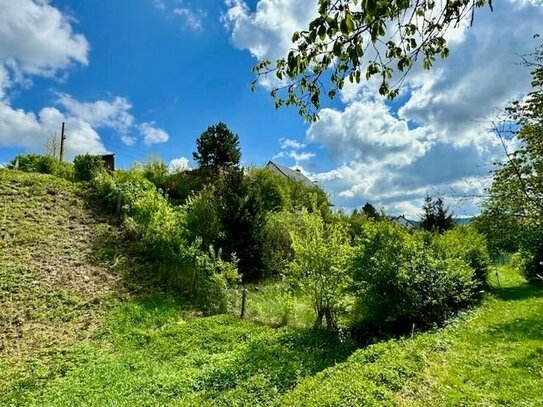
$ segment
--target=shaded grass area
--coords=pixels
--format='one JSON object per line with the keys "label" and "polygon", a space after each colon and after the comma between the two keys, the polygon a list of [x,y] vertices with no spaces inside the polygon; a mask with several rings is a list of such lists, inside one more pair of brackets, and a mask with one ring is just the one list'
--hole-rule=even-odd
{"label": "shaded grass area", "polygon": [[13,405],[200,405],[218,406],[269,405],[282,393],[292,388],[300,380],[347,358],[353,349],[351,344],[340,342],[335,336],[320,332],[287,328],[275,329],[227,316],[220,316],[190,319],[181,305],[172,298],[149,297],[120,304],[110,314],[104,327],[96,333],[95,343],[64,350],[52,351],[48,360],[37,361],[27,369],[11,376],[0,388],[0,404]]}
{"label": "shaded grass area", "polygon": [[526,284],[517,271],[506,266],[499,269],[500,286],[494,276],[492,283],[494,291],[477,310],[472,311],[442,330],[417,335],[410,339],[395,340],[373,345],[355,352],[347,361],[301,381],[299,385],[280,399],[279,405],[300,406],[357,406],[361,405],[458,406],[478,405],[483,406],[528,406],[543,405],[543,297],[541,288]]}
{"label": "shaded grass area", "polygon": [[[259,285],[250,285],[246,287],[246,298],[245,319],[255,322],[275,327],[289,326],[297,328],[311,328],[315,320],[315,311],[312,305],[311,298],[300,290],[292,290],[284,283],[280,281],[269,281]],[[241,312],[241,300],[242,294],[241,289],[237,290],[233,290],[230,313],[239,316]]]}

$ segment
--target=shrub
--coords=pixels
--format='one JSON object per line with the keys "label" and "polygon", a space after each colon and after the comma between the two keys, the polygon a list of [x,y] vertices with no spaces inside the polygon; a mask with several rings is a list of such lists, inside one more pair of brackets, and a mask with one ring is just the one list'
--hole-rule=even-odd
{"label": "shrub", "polygon": [[90,181],[94,178],[100,173],[106,171],[101,157],[86,154],[84,155],[79,155],[74,158],[74,177],[76,181]]}
{"label": "shrub", "polygon": [[325,318],[328,329],[335,329],[338,309],[338,305],[349,280],[348,279],[347,271],[351,253],[350,239],[342,223],[325,223],[319,213],[310,213],[304,210],[294,216],[298,217],[300,224],[291,233],[292,245],[294,252],[294,260],[290,263],[287,276],[289,281],[298,286],[311,297],[316,313],[315,328],[321,328]]}
{"label": "shrub", "polygon": [[458,226],[451,230],[447,231],[442,235],[436,236],[433,242],[433,248],[438,256],[443,259],[450,259],[457,258],[462,260],[470,266],[474,271],[474,277],[477,283],[482,287],[487,286],[488,269],[490,263],[490,259],[485,238],[473,228],[468,226]]}
{"label": "shrub", "polygon": [[191,235],[187,227],[187,212],[185,207],[172,207],[152,183],[145,178],[142,173],[131,171],[117,171],[111,174],[101,173],[95,178],[92,184],[97,193],[111,210],[119,211],[125,218],[125,224],[135,237],[144,255],[156,265],[161,277],[173,287],[191,296],[202,300],[202,307],[209,313],[226,311],[227,287],[238,280],[236,262],[227,262],[222,259],[220,252],[202,250],[201,239],[189,241]]}
{"label": "shrub", "polygon": [[168,176],[164,186],[171,198],[181,203],[185,203],[190,196],[199,192],[207,185],[214,182],[216,178],[216,173],[209,169],[198,168],[200,169],[187,170],[175,173]]}
{"label": "shrub", "polygon": [[99,173],[93,180],[93,187],[97,194],[100,198],[110,210],[115,212],[119,215],[130,215],[132,211],[137,198],[143,196],[150,191],[156,191],[155,187],[151,182],[144,178],[142,174],[132,171],[118,170],[111,173],[103,172]]}
{"label": "shrub", "polygon": [[361,246],[356,249],[352,266],[353,288],[356,297],[355,318],[359,328],[373,328],[379,331],[388,331],[405,332],[412,328],[413,324],[420,328],[430,327],[434,324],[440,324],[460,310],[474,302],[475,284],[473,280],[474,271],[462,259],[437,259],[420,234],[409,235],[401,226],[386,222],[378,222],[367,225],[365,238],[361,242]]}
{"label": "shrub", "polygon": [[293,260],[294,254],[292,247],[292,240],[290,234],[290,230],[293,226],[291,216],[285,212],[278,213],[269,213],[266,218],[266,222],[263,229],[263,249],[262,256],[264,268],[264,277],[278,276],[284,273],[289,263]]}
{"label": "shrub", "polygon": [[33,172],[52,175],[70,180],[73,178],[73,167],[70,163],[62,162],[53,157],[34,154],[27,154],[23,155],[19,155],[12,159],[9,166],[10,168],[14,168],[18,161],[18,169],[27,172]]}
{"label": "shrub", "polygon": [[248,173],[248,177],[250,182],[250,188],[257,188],[260,192],[262,198],[265,211],[273,211],[275,212],[288,209],[291,205],[289,184],[287,179],[275,173],[267,168],[251,168]]}
{"label": "shrub", "polygon": [[536,282],[543,283],[543,230],[538,227],[526,227],[520,246],[519,251],[514,255],[516,264],[526,279],[530,282]]}
{"label": "shrub", "polygon": [[135,166],[134,170],[142,173],[143,177],[150,181],[152,183],[158,188],[165,190],[168,178],[168,165],[163,161],[160,158],[150,157],[145,161]]}
{"label": "shrub", "polygon": [[216,246],[224,237],[224,232],[221,221],[219,210],[219,203],[215,188],[212,186],[208,186],[198,193],[189,197],[185,205],[187,228],[189,232],[189,240],[192,242],[199,238],[202,240],[202,246],[206,248],[210,246]]}

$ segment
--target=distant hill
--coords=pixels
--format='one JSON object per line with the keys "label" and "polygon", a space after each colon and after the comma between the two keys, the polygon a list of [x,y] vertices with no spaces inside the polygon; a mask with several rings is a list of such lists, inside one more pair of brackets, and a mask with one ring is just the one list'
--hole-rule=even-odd
{"label": "distant hill", "polygon": [[473,217],[470,217],[466,218],[456,218],[454,219],[456,224],[461,225],[470,225],[473,219]]}
{"label": "distant hill", "polygon": [[[473,217],[470,217],[466,218],[455,218],[454,220],[456,224],[461,225],[470,225],[473,219]],[[408,219],[409,221],[410,222],[417,226],[420,224],[420,220],[416,220]]]}

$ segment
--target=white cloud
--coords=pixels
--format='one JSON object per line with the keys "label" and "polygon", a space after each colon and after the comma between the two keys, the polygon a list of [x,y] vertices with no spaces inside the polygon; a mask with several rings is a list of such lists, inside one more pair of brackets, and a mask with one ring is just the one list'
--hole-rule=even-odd
{"label": "white cloud", "polygon": [[124,133],[130,129],[134,123],[134,117],[128,111],[133,107],[126,98],[118,97],[114,97],[111,101],[101,100],[93,102],[81,102],[66,94],[58,94],[58,102],[72,115],[86,121],[96,128],[103,127],[113,128],[119,132]]}
{"label": "white cloud", "polygon": [[181,20],[184,27],[196,31],[201,31],[203,27],[203,23],[207,16],[207,12],[201,8],[195,8],[183,0],[154,0],[153,2],[156,8],[169,16],[175,17]]}
{"label": "white cloud", "polygon": [[154,122],[149,122],[147,123],[142,123],[137,126],[139,130],[144,137],[144,143],[147,145],[162,143],[167,142],[170,136],[163,130],[154,126]]}
{"label": "white cloud", "polygon": [[421,127],[410,129],[406,120],[395,118],[391,113],[389,108],[382,102],[366,102],[356,101],[347,106],[344,111],[329,109],[323,109],[319,114],[320,120],[312,124],[307,133],[307,141],[324,145],[327,149],[331,159],[337,162],[346,162],[353,161],[369,163],[385,163],[396,166],[403,166],[411,163],[419,157],[423,156],[433,143],[433,137],[429,128]]}
{"label": "white cloud", "polygon": [[[309,127],[305,142],[325,146],[333,168],[314,170],[331,164],[322,163],[322,158],[305,160],[303,165],[312,169],[311,178],[318,180],[331,194],[338,207],[356,207],[369,200],[377,206],[385,205],[391,213],[417,214],[427,191],[431,193],[481,195],[488,181],[489,163],[502,158],[503,150],[499,142],[486,128],[495,111],[503,108],[508,101],[525,93],[529,87],[529,72],[519,65],[519,55],[533,50],[536,43],[530,40],[533,34],[539,31],[543,13],[540,0],[510,0],[495,4],[493,13],[487,8],[477,9],[474,27],[459,26],[447,34],[452,55],[444,61],[437,61],[429,73],[416,64],[404,84],[400,98],[393,103],[394,109],[378,94],[376,79],[356,85],[347,83],[340,93],[344,108],[323,109],[319,112],[320,120]],[[233,46],[250,51],[256,58],[274,60],[285,55],[291,46],[290,39],[293,32],[304,28],[315,15],[315,1],[273,0],[259,0],[253,10],[243,0],[226,0],[228,8],[222,20],[230,31]],[[475,212],[478,199],[468,201],[464,198],[449,201],[460,211]],[[292,157],[294,145],[284,146],[276,157]]]}
{"label": "white cloud", "polygon": [[168,169],[170,173],[176,173],[191,169],[191,167],[189,161],[186,157],[180,157],[172,160],[169,164]]}
{"label": "white cloud", "polygon": [[2,64],[9,65],[10,70],[26,75],[32,75],[51,76],[60,70],[66,69],[74,62],[86,65],[88,61],[89,44],[83,35],[74,33],[71,24],[73,20],[45,1],[19,0],[0,0],[0,60]]}
{"label": "white cloud", "polygon": [[306,144],[299,142],[298,141],[286,138],[281,138],[279,141],[281,149],[289,149],[287,148],[296,149],[301,149],[306,147]]}
{"label": "white cloud", "polygon": [[297,163],[301,161],[306,161],[316,156],[314,155],[316,154],[309,152],[301,152],[291,151],[288,153],[289,157],[293,158],[296,162]]}
{"label": "white cloud", "polygon": [[[81,153],[103,153],[107,151],[96,130],[102,128],[110,128],[121,134],[122,141],[127,145],[133,145],[137,139],[127,133],[135,127],[135,119],[129,111],[132,107],[127,99],[120,97],[113,97],[109,100],[99,100],[91,102],[81,102],[67,94],[58,94],[58,105],[62,107],[64,112],[54,107],[44,107],[38,113],[30,112],[12,107],[9,99],[10,93],[16,85],[30,85],[31,78],[36,76],[51,77],[66,75],[67,69],[76,63],[86,65],[88,61],[89,44],[83,35],[74,33],[72,26],[74,20],[51,5],[49,1],[41,0],[0,0],[0,82],[0,146],[16,146],[23,147],[36,151],[43,151],[46,140],[60,131],[61,123],[66,122],[67,135],[66,144],[67,159]],[[147,144],[166,141],[169,136],[162,130],[153,128],[150,123],[143,123],[141,129]]]}
{"label": "white cloud", "polygon": [[[246,2],[242,0],[224,0],[228,10],[222,15],[222,21],[231,34],[231,41],[236,48],[249,50],[252,55],[259,60],[269,60],[274,61],[279,58],[285,56],[292,45],[291,39],[293,32],[306,28],[310,21],[317,17],[317,0],[260,0],[256,5],[256,9],[252,12]],[[260,78],[259,84],[268,90],[284,83],[271,74]]]}
{"label": "white cloud", "polygon": [[132,146],[135,144],[136,140],[136,138],[132,136],[124,134],[122,135],[121,136],[121,140],[124,144],[128,146]]}
{"label": "white cloud", "polygon": [[173,9],[173,14],[181,18],[186,26],[191,29],[197,31],[202,30],[203,20],[207,17],[207,13],[201,9],[193,9],[185,7],[178,7]]}
{"label": "white cloud", "polygon": [[233,44],[239,49],[248,49],[258,59],[269,59],[274,60],[284,55],[291,47],[291,39],[293,32],[305,28],[309,22],[317,16],[317,0],[261,0],[257,3],[255,11],[251,11],[244,0],[226,0],[227,10],[222,19],[227,28],[231,31]]}
{"label": "white cloud", "polygon": [[467,31],[461,43],[454,44],[451,48],[451,57],[436,64],[436,69],[411,76],[408,81],[413,93],[399,112],[399,116],[432,126],[440,131],[440,137],[456,144],[468,143],[475,137],[474,132],[480,125],[480,121],[491,118],[496,109],[502,109],[511,99],[519,96],[528,90],[530,78],[527,70],[519,65],[520,59],[517,55],[532,52],[536,42],[530,40],[543,20],[543,9],[526,5],[511,4],[511,1],[497,4],[493,13],[485,9],[478,13],[473,27]]}
{"label": "white cloud", "polygon": [[25,147],[35,149],[43,149],[47,140],[52,136],[60,133],[60,124],[65,121],[67,137],[65,143],[66,158],[71,159],[77,154],[89,153],[94,154],[99,154],[107,152],[96,131],[85,121],[72,117],[67,117],[57,109],[50,107],[44,108],[36,115],[19,109],[15,109],[4,103],[0,103],[0,145]]}
{"label": "white cloud", "polygon": [[61,123],[65,121],[69,133],[65,143],[66,158],[71,158],[78,153],[103,153],[107,151],[95,130],[84,120],[61,113],[58,109],[51,107],[42,108],[37,114],[12,107],[10,103],[8,91],[17,84],[28,85],[30,76],[52,77],[64,71],[75,63],[86,65],[88,61],[89,44],[83,35],[74,33],[72,27],[73,19],[62,13],[46,1],[18,0],[0,0],[0,76],[0,145],[25,147],[35,150],[42,150],[47,139],[60,132]]}

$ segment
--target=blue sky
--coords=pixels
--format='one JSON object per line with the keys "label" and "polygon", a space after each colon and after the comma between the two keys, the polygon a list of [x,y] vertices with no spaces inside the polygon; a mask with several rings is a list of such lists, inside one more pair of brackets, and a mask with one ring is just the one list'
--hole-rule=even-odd
{"label": "blue sky", "polygon": [[536,44],[531,35],[541,31],[542,9],[540,0],[506,0],[495,6],[494,14],[484,8],[477,16],[474,28],[460,27],[450,33],[451,56],[428,73],[415,68],[399,98],[391,104],[379,97],[373,83],[349,86],[321,111],[321,121],[310,126],[292,109],[275,110],[266,81],[251,92],[252,66],[261,58],[275,59],[287,52],[292,31],[303,28],[315,14],[315,0],[155,0],[77,1],[0,0],[0,164],[22,152],[42,152],[47,139],[60,130],[60,122],[67,121],[68,154],[114,152],[119,166],[127,167],[155,152],[165,160],[190,165],[196,137],[210,125],[223,120],[240,137],[244,165],[263,165],[272,158],[288,166],[297,166],[326,189],[338,207],[353,209],[369,201],[394,213],[416,217],[426,192],[445,194],[449,205],[460,217],[476,213],[479,201],[464,196],[481,195],[488,182],[488,164],[503,155],[502,147],[488,130],[488,120],[510,100],[528,91],[529,73],[518,65],[518,55],[532,50]]}

